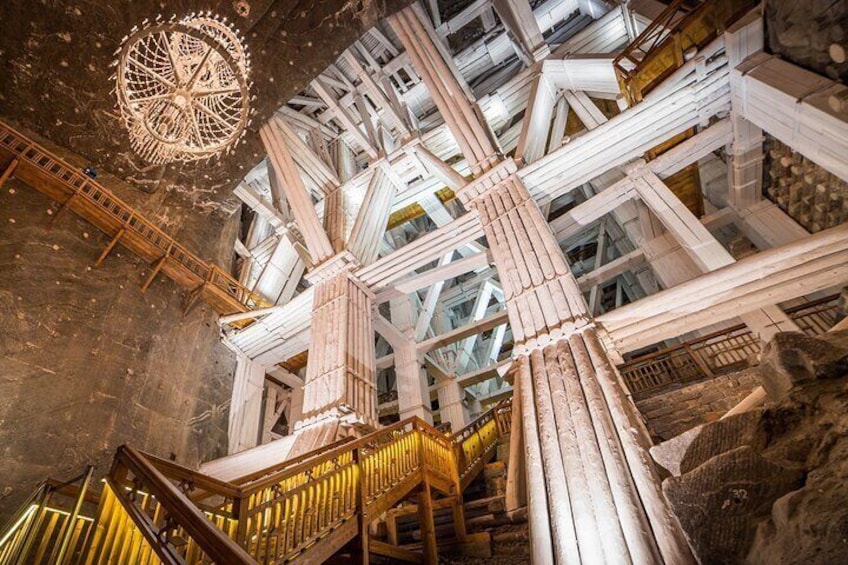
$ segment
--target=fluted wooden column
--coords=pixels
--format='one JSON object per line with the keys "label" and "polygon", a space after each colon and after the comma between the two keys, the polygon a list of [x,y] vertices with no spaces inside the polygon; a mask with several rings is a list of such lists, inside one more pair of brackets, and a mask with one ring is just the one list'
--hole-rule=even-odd
{"label": "fluted wooden column", "polygon": [[471,91],[456,67],[452,57],[445,50],[444,46],[438,41],[429,19],[418,6],[414,4],[387,18],[409,56],[416,71],[421,77],[442,116],[475,174],[488,168],[496,158],[497,142],[485,125]]}
{"label": "fluted wooden column", "polygon": [[401,420],[414,416],[419,417],[432,424],[431,403],[427,377],[422,367],[422,361],[418,354],[416,341],[414,336],[413,315],[413,309],[409,296],[403,295],[390,300],[390,307],[392,323],[403,335],[403,340],[391,344],[393,349],[398,400],[399,415]]}
{"label": "fluted wooden column", "polygon": [[516,173],[515,163],[506,160],[459,191],[458,195],[466,206],[477,210],[500,276],[516,345],[513,351],[520,381],[533,558],[535,563],[688,563],[694,561],[678,525],[663,499],[645,445],[638,434],[644,432],[633,405],[627,398],[613,366],[601,344],[579,287],[543,216]]}
{"label": "fluted wooden column", "polygon": [[341,418],[353,424],[371,427],[377,426],[374,337],[371,310],[373,294],[345,268],[315,283],[312,322],[312,341],[309,348],[309,359],[304,386],[301,427],[330,418]]}

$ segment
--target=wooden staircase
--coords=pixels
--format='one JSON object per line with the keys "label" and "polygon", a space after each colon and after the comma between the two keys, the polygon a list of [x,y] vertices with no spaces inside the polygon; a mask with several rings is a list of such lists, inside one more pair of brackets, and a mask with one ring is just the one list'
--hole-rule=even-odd
{"label": "wooden staircase", "polygon": [[[15,563],[155,564],[200,563],[252,564],[257,563],[320,563],[347,559],[368,562],[370,558],[434,563],[438,560],[434,509],[447,509],[453,521],[453,545],[479,542],[481,537],[466,533],[463,493],[481,472],[509,433],[511,408],[508,400],[492,409],[455,435],[445,435],[418,418],[410,418],[358,439],[339,442],[291,460],[271,464],[265,470],[226,482],[124,446],[118,449],[92,518],[77,511],[75,515],[52,508],[41,489],[0,536],[0,565]],[[401,547],[391,539],[373,539],[370,533],[392,508],[408,499],[415,500],[422,538],[417,548]],[[61,523],[82,523],[70,549],[57,550],[67,528],[59,524],[63,535],[46,534],[42,525],[53,515],[74,517]]]}

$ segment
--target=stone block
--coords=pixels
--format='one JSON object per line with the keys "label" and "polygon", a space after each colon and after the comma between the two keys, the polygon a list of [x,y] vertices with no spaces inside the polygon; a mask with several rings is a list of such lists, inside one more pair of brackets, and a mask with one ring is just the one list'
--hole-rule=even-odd
{"label": "stone block", "polygon": [[[765,444],[766,437],[759,429],[761,411],[752,411],[697,427],[652,448],[650,452],[655,461],[675,476],[688,472],[715,456],[742,445],[746,445],[759,448]],[[706,418],[707,414],[700,417]]]}
{"label": "stone block", "polygon": [[766,346],[763,351],[761,368],[762,384],[771,399],[778,400],[785,398],[793,387],[817,379],[835,378],[848,373],[848,330],[811,338],[798,332],[779,332]]}
{"label": "stone block", "polygon": [[663,481],[663,490],[682,526],[688,533],[698,532],[691,540],[696,553],[702,563],[738,563],[745,555],[755,535],[757,522],[769,515],[773,503],[782,496],[802,486],[804,472],[768,461],[747,445],[717,455],[696,468],[677,477],[672,477]]}

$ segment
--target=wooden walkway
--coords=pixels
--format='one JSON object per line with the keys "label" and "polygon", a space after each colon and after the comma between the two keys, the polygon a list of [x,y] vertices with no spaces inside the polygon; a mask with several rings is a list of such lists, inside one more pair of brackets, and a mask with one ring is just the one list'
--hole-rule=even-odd
{"label": "wooden walkway", "polygon": [[186,310],[200,297],[221,314],[245,312],[265,305],[260,298],[214,264],[203,261],[96,181],[1,121],[0,124],[0,162],[9,164],[0,177],[0,185],[11,175],[61,204],[59,211],[50,221],[54,221],[67,210],[72,211],[112,238],[95,265],[100,264],[118,243],[150,263],[152,268],[141,289],[145,291],[159,273],[164,274],[189,291]]}

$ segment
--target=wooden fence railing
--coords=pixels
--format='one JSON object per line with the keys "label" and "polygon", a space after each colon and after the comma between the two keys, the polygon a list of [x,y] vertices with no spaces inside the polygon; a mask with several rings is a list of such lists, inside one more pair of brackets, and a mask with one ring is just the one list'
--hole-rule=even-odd
{"label": "wooden fence railing", "polygon": [[96,530],[89,547],[87,563],[255,563],[285,563],[303,559],[309,562],[322,562],[356,536],[367,530],[368,524],[426,481],[430,488],[454,498],[482,468],[501,437],[509,431],[510,404],[501,403],[454,436],[447,436],[416,417],[404,420],[359,439],[343,441],[230,483],[217,480],[170,462],[151,457],[124,446],[119,449],[100,502]]}
{"label": "wooden fence railing", "polygon": [[[758,363],[757,357],[760,352],[760,342],[743,323],[711,334],[635,358],[619,366],[619,370],[630,392],[637,397],[649,396],[667,387],[695,382],[747,368]],[[824,333],[837,322],[837,315],[839,295],[832,295],[787,309],[787,313],[807,335],[818,335]]]}
{"label": "wooden fence railing", "polygon": [[204,291],[204,297],[222,314],[246,311],[268,305],[261,297],[255,294],[213,264],[203,261],[102,185],[59,157],[4,123],[0,121],[0,158],[14,161],[14,175],[61,204],[58,214],[69,208],[114,239],[103,256],[118,242],[149,261],[157,263],[156,272],[161,269],[178,283],[192,290]]}
{"label": "wooden fence railing", "polygon": [[631,105],[640,102],[647,93],[685,63],[687,52],[701,49],[718,36],[732,23],[756,6],[758,0],[705,0],[693,10],[687,11],[692,2],[685,0],[674,0],[640,35],[615,58],[614,67],[622,91],[627,97]]}

